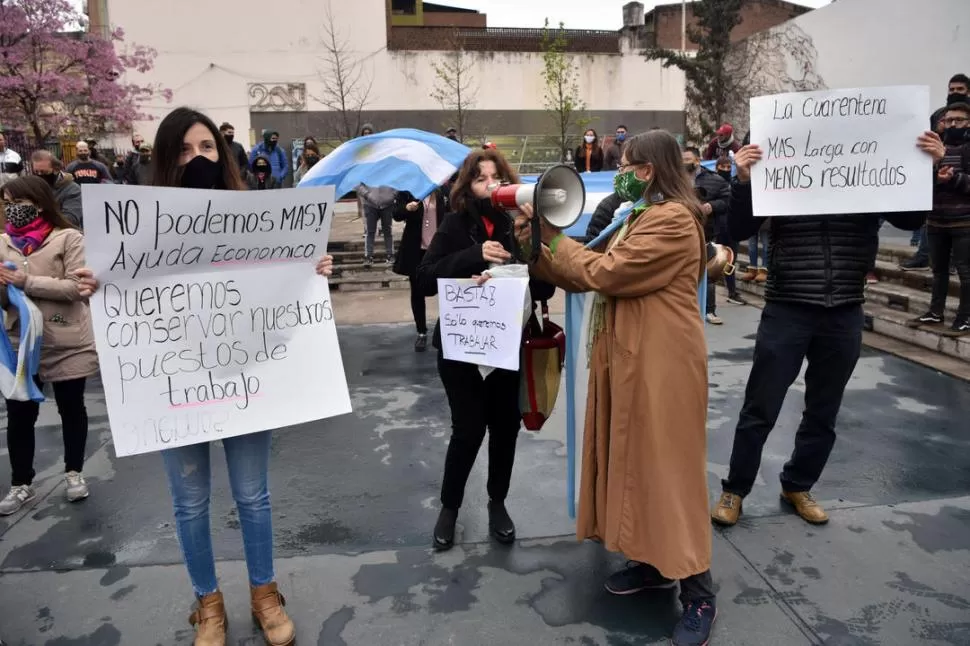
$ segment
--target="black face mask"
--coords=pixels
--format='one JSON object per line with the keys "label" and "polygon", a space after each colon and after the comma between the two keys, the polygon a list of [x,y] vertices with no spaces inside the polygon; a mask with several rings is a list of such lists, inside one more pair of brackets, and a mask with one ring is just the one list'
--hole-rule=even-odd
{"label": "black face mask", "polygon": [[959,128],[957,127],[949,127],[944,130],[942,140],[947,145],[954,146],[958,146],[962,145],[970,140],[970,128],[966,127]]}
{"label": "black face mask", "polygon": [[970,101],[970,97],[966,94],[960,93],[949,93],[947,97],[947,105],[960,102],[966,102]]}
{"label": "black face mask", "polygon": [[38,174],[38,176],[46,182],[52,187],[54,186],[56,182],[58,177],[58,173],[50,173],[48,174]]}
{"label": "black face mask", "polygon": [[90,153],[78,153],[77,156],[81,161],[87,161],[90,157]]}
{"label": "black face mask", "polygon": [[306,163],[308,167],[312,167],[319,161],[319,157],[315,156],[310,156],[306,157]]}
{"label": "black face mask", "polygon": [[150,163],[151,159],[151,155],[140,155],[139,159],[141,164],[146,164]]}
{"label": "black face mask", "polygon": [[273,151],[276,147],[278,142],[270,140],[267,145],[268,149]]}
{"label": "black face mask", "polygon": [[719,170],[721,171],[717,171],[718,175],[719,175],[724,179],[729,182],[731,181],[732,177],[732,172],[729,170]]}
{"label": "black face mask", "polygon": [[223,168],[221,162],[213,161],[203,155],[198,155],[187,163],[183,168],[181,183],[182,188],[192,188],[201,189],[224,188],[223,177]]}
{"label": "black face mask", "polygon": [[255,173],[259,174],[262,173],[268,175],[270,172],[270,168],[269,166],[261,165],[257,165],[254,169]]}
{"label": "black face mask", "polygon": [[226,134],[225,136],[224,134],[224,138],[229,145],[233,144],[234,139],[234,135],[230,135]]}

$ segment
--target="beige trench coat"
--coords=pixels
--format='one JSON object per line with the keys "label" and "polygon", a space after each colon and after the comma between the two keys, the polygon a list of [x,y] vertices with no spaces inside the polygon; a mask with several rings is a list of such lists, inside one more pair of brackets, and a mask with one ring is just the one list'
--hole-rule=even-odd
{"label": "beige trench coat", "polygon": [[651,208],[632,222],[624,238],[606,252],[590,250],[569,239],[560,239],[554,255],[545,247],[534,274],[569,291],[596,291],[606,296],[605,326],[592,345],[577,529],[578,538],[601,540],[609,550],[621,552],[629,559],[652,564],[667,578],[682,579],[710,569],[712,540],[706,470],[707,348],[698,300],[698,285],[705,263],[703,227],[683,205],[667,202]]}
{"label": "beige trench coat", "polygon": [[[28,274],[24,291],[43,314],[43,333],[39,377],[44,382],[59,382],[93,375],[98,372],[98,360],[94,341],[89,305],[79,295],[76,281],[69,277],[74,270],[84,267],[83,235],[75,229],[54,229],[38,249],[26,257],[13,244],[7,234],[0,235],[0,262],[11,261]],[[15,348],[19,347],[19,317],[16,308],[10,307],[6,297],[6,290],[2,288],[2,304],[5,310],[6,329]]]}

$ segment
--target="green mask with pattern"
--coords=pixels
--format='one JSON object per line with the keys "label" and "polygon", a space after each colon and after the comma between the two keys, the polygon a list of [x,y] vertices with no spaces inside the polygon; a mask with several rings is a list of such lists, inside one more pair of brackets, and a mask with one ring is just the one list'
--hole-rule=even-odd
{"label": "green mask with pattern", "polygon": [[618,196],[625,202],[635,202],[642,198],[647,188],[647,183],[637,178],[634,170],[622,173],[618,173],[614,178],[614,189]]}

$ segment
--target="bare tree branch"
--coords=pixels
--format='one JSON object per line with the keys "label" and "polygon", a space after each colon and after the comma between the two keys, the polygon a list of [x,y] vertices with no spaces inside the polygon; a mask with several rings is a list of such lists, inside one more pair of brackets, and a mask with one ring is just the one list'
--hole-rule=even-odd
{"label": "bare tree branch", "polygon": [[331,0],[328,0],[324,15],[324,23],[322,29],[322,45],[325,53],[321,56],[324,67],[320,72],[322,87],[322,95],[316,98],[334,114],[333,125],[334,134],[343,142],[358,135],[362,124],[362,113],[369,101],[374,81],[366,72],[362,59],[355,55],[348,37],[338,30],[332,9]]}
{"label": "bare tree branch", "polygon": [[580,98],[578,71],[570,58],[565,54],[566,41],[562,22],[554,37],[549,29],[548,19],[546,19],[542,41],[543,65],[542,77],[545,84],[545,90],[543,99],[546,109],[555,125],[560,153],[560,162],[567,159],[569,134],[573,127],[579,124],[587,106]]}
{"label": "bare tree branch", "polygon": [[454,123],[449,125],[457,129],[459,141],[463,143],[468,125],[468,111],[474,104],[477,97],[478,87],[473,75],[474,61],[471,55],[466,51],[458,29],[451,32],[447,46],[448,52],[441,61],[432,64],[436,79],[436,83],[431,95],[445,110],[453,113]]}

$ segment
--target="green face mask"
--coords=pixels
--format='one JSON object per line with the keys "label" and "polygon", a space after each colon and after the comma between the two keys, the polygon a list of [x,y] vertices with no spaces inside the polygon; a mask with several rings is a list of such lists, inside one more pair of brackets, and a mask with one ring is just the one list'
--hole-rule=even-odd
{"label": "green face mask", "polygon": [[642,198],[647,188],[647,183],[637,178],[634,171],[630,171],[617,174],[614,178],[614,189],[618,196],[625,202],[635,202]]}

